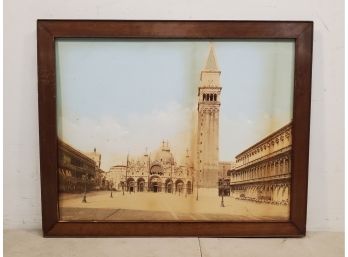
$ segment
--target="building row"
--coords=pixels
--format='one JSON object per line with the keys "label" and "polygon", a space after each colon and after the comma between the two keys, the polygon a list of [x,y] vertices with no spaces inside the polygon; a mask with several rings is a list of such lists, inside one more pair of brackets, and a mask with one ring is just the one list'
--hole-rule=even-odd
{"label": "building row", "polygon": [[235,162],[234,166],[228,173],[228,178],[230,182],[231,195],[237,199],[276,204],[288,204],[290,197],[291,171],[291,148],[292,142],[291,123],[289,123],[240,153],[235,158]]}
{"label": "building row", "polygon": [[104,175],[104,171],[100,169],[101,159],[101,154],[96,152],[95,148],[93,152],[83,153],[75,148],[66,143],[59,139],[58,140],[58,164],[59,186],[59,192],[66,192],[79,193],[84,191],[85,189],[89,191],[94,190],[102,189],[107,187],[107,182]]}

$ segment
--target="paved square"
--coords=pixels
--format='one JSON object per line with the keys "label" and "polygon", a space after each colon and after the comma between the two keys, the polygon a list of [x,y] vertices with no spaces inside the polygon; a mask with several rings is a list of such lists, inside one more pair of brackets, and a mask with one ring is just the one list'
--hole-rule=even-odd
{"label": "paved square", "polygon": [[258,203],[242,200],[237,200],[229,196],[224,197],[224,207],[221,207],[221,198],[217,194],[216,189],[200,189],[198,202],[196,199],[196,191],[192,194],[187,195],[183,194],[166,193],[142,192],[131,193],[127,192],[113,192],[113,198],[110,197],[110,191],[102,191],[87,193],[87,203],[82,203],[83,194],[62,194],[59,202],[60,206],[60,215],[62,220],[165,220],[266,220],[287,220],[289,216],[289,206]]}

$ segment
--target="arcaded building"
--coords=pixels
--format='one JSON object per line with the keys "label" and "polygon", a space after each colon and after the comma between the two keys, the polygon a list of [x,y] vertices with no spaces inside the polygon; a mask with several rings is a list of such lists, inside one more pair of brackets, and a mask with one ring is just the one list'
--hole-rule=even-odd
{"label": "arcaded building", "polygon": [[231,195],[237,199],[276,204],[288,204],[290,199],[291,167],[291,148],[292,142],[291,123],[289,123],[245,150],[235,157],[236,161],[233,169],[229,171],[231,191]]}
{"label": "arcaded building", "polygon": [[98,185],[97,176],[99,168],[94,160],[85,154],[66,143],[59,139],[58,140],[58,163],[59,185],[59,192],[80,192],[84,191],[86,185],[86,190],[93,190]]}

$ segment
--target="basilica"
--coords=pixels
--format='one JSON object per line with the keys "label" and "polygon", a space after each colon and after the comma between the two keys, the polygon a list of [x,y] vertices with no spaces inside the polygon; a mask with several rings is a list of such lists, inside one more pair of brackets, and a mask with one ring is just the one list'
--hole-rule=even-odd
{"label": "basilica", "polygon": [[191,162],[191,157],[187,150],[184,163],[179,163],[172,153],[168,142],[163,141],[160,147],[152,154],[145,153],[144,155],[136,157],[128,156],[126,165],[119,165],[113,166],[107,174],[107,178],[112,184],[115,189],[131,192],[145,192],[143,191],[172,193],[185,194],[191,194],[193,190],[193,168]]}

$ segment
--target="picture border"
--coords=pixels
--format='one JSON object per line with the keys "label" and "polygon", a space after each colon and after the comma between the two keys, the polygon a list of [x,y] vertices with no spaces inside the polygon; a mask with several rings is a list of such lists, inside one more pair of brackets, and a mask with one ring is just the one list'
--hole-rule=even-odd
{"label": "picture border", "polygon": [[[39,105],[39,123],[42,219],[43,236],[50,237],[143,236],[166,236],[233,237],[300,237],[306,234],[307,194],[309,145],[310,119],[311,85],[313,30],[313,21],[164,21],[96,20],[37,20],[38,99]],[[55,40],[59,38],[101,38],[146,39],[204,39],[208,40],[221,39],[295,39],[294,99],[293,106],[292,137],[292,165],[290,199],[290,221],[278,222],[243,221],[239,222],[213,221],[161,221],[151,222],[141,221],[137,222],[119,221],[76,222],[59,221],[58,208],[58,171],[57,145],[56,84]]]}

